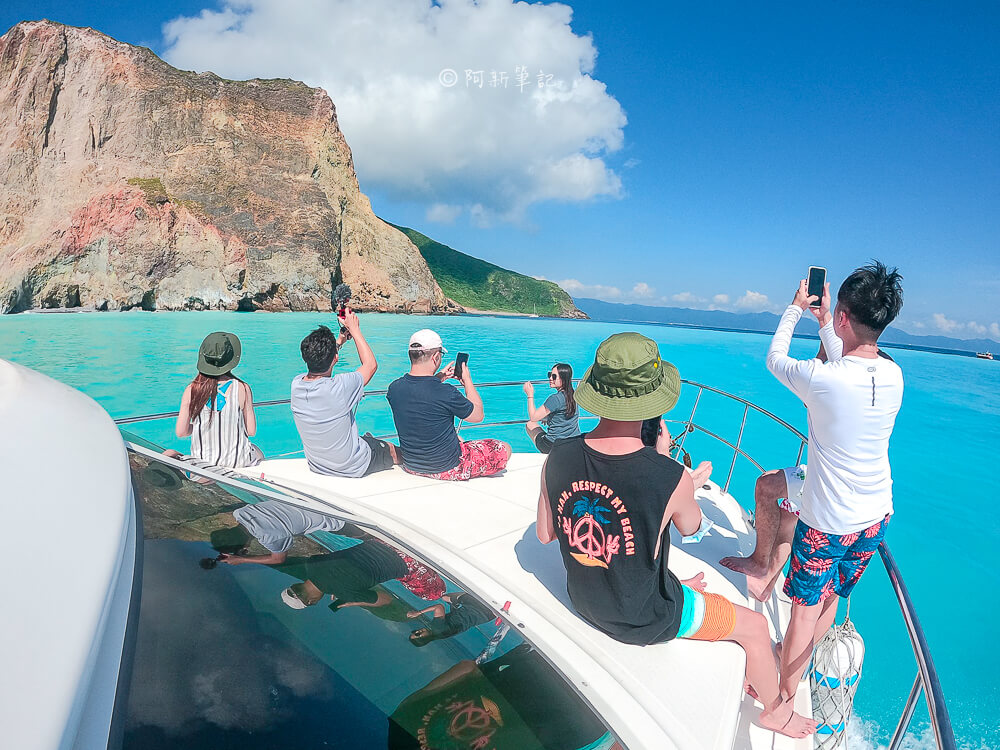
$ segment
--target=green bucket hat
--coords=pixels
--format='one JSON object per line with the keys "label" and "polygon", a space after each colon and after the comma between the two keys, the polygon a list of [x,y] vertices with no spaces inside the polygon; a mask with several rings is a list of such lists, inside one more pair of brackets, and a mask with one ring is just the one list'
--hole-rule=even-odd
{"label": "green bucket hat", "polygon": [[680,396],[680,378],[675,366],[661,359],[656,342],[638,333],[628,332],[613,335],[600,344],[597,350],[594,363],[585,373],[575,393],[575,400],[584,409],[598,416],[621,421],[637,421],[659,416],[673,408]]}
{"label": "green bucket hat", "polygon": [[218,376],[228,373],[238,365],[241,355],[241,344],[239,339],[235,334],[224,332],[215,332],[208,335],[202,343],[199,351],[197,368],[200,373],[211,376]]}

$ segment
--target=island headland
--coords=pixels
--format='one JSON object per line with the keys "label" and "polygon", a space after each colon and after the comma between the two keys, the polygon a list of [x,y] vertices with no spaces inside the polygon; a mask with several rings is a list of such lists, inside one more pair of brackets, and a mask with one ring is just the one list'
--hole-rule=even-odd
{"label": "island headland", "polygon": [[[363,311],[444,313],[464,311],[442,288],[416,245],[407,234],[377,217],[358,183],[351,151],[338,123],[334,103],[324,90],[289,80],[228,81],[213,74],[176,70],[147,49],[119,42],[99,32],[46,21],[17,23],[0,41],[0,313],[37,309],[330,311],[332,289],[342,281],[353,288],[352,306]],[[561,301],[540,314],[583,316],[570,302]],[[500,310],[531,313],[513,302]]]}

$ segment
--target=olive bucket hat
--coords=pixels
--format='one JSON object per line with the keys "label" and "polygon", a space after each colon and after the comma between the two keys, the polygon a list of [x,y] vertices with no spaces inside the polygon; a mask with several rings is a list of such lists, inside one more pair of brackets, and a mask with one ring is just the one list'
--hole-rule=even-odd
{"label": "olive bucket hat", "polygon": [[596,352],[594,364],[587,370],[575,392],[575,400],[584,409],[600,417],[622,421],[636,421],[657,417],[669,411],[678,401],[680,390],[680,379],[677,367],[661,359],[656,342],[638,333],[628,332],[614,335],[602,342]]}
{"label": "olive bucket hat", "polygon": [[211,376],[218,376],[228,373],[236,367],[241,357],[241,344],[239,338],[234,334],[226,332],[215,332],[208,335],[202,343],[199,351],[197,368],[200,373]]}

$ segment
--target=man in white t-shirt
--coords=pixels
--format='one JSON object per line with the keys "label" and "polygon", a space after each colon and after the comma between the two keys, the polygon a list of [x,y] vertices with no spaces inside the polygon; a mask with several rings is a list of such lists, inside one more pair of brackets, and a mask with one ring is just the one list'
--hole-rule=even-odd
{"label": "man in white t-shirt", "polygon": [[360,437],[355,418],[355,411],[364,394],[364,389],[378,369],[375,355],[362,334],[357,314],[348,309],[341,321],[349,336],[355,342],[361,363],[357,370],[332,376],[332,371],[338,360],[338,340],[329,328],[321,326],[309,334],[299,346],[309,372],[294,378],[291,388],[291,409],[310,469],[317,473],[346,477],[360,477],[390,468],[399,462],[395,446],[366,434]]}
{"label": "man in white t-shirt", "polygon": [[904,390],[901,369],[890,359],[879,355],[877,338],[898,314],[902,304],[901,275],[876,261],[853,272],[840,287],[836,309],[830,314],[829,284],[815,313],[820,323],[820,336],[829,360],[795,360],[787,355],[795,325],[817,297],[808,295],[806,280],[802,280],[791,305],[783,313],[767,355],[767,368],[803,401],[808,410],[809,466],[799,504],[799,518],[793,539],[791,568],[783,589],[792,599],[792,616],[782,646],[780,687],[782,696],[790,702],[816,641],[825,633],[835,618],[838,599],[849,595],[880,544],[893,509],[888,446]]}

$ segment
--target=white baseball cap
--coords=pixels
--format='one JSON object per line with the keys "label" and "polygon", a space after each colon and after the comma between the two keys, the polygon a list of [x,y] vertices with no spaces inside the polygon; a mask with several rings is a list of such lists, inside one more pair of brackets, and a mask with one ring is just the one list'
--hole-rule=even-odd
{"label": "white baseball cap", "polygon": [[290,608],[298,610],[306,608],[306,604],[296,597],[291,588],[291,586],[281,592],[281,600]]}
{"label": "white baseball cap", "polygon": [[417,350],[440,349],[443,353],[447,353],[447,349],[443,345],[441,338],[435,331],[428,329],[423,329],[416,332],[409,338],[409,350]]}

